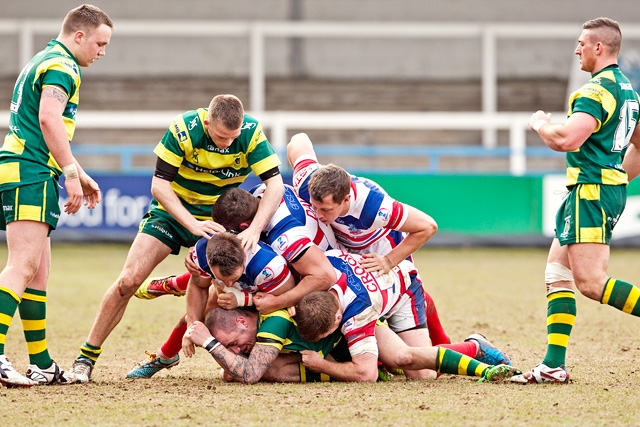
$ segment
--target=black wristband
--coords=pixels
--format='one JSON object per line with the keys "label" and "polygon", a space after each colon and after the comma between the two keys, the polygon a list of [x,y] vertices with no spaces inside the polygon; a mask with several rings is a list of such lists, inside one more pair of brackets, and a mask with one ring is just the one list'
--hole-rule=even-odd
{"label": "black wristband", "polygon": [[203,348],[209,352],[210,353],[212,353],[215,348],[221,344],[214,338],[216,337],[212,337],[208,339],[203,343]]}

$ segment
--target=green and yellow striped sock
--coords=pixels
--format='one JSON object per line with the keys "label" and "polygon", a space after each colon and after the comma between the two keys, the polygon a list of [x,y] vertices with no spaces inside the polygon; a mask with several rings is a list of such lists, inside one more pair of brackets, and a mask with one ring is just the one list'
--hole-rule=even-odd
{"label": "green and yellow striped sock", "polygon": [[559,289],[548,294],[547,330],[548,340],[547,352],[542,363],[551,368],[556,368],[565,363],[566,353],[570,335],[575,321],[577,310],[575,295],[573,291],[569,289]]}
{"label": "green and yellow striped sock", "polygon": [[440,373],[471,376],[482,377],[484,371],[490,367],[490,365],[481,362],[468,356],[464,355],[453,350],[442,347],[438,347],[438,354],[436,362],[436,370],[440,375]]}
{"label": "green and yellow striped sock", "polygon": [[26,288],[22,296],[22,301],[18,306],[29,356],[30,364],[34,364],[43,369],[50,367],[52,363],[48,350],[46,339],[46,291],[44,291]]}
{"label": "green and yellow striped sock", "polygon": [[89,360],[95,364],[102,351],[101,347],[97,347],[92,345],[85,341],[85,344],[80,347],[80,353],[81,353],[79,358],[83,358]]}
{"label": "green and yellow striped sock", "polygon": [[4,287],[0,287],[0,355],[5,354],[4,349],[5,347],[6,335],[17,308],[21,300],[19,296],[9,289]]}
{"label": "green and yellow striped sock", "polygon": [[640,289],[632,284],[619,280],[610,277],[606,282],[600,302],[609,305],[629,314],[636,316],[640,316],[640,305],[638,302],[640,295]]}

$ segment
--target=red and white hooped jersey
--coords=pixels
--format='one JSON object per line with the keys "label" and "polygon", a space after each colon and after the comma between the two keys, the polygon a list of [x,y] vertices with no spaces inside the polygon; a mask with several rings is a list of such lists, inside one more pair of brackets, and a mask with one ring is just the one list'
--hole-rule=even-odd
{"label": "red and white hooped jersey", "polygon": [[[334,249],[339,247],[331,227],[322,223],[318,220],[312,207],[306,202],[298,197],[291,186],[285,185],[285,190],[283,198],[278,208],[263,231],[263,238],[274,250],[288,261],[296,260],[303,251],[311,245],[316,245],[323,251]],[[262,197],[266,188],[265,184],[261,184],[248,191],[256,197]]]}
{"label": "red and white hooped jersey", "polygon": [[[407,218],[408,212],[406,205],[393,199],[376,183],[367,179],[351,175],[350,205],[349,210],[345,215],[337,218],[331,225],[334,231],[337,242],[352,251],[370,252],[366,249],[389,234],[390,230],[397,230],[403,225]],[[299,197],[310,204],[310,198],[308,187],[308,183],[311,176],[321,165],[314,158],[303,156],[296,163],[294,169],[293,186]]]}
{"label": "red and white hooped jersey", "polygon": [[[279,255],[268,245],[262,242],[258,242],[258,247],[254,253],[250,248],[245,253],[244,271],[240,279],[233,284],[233,287],[247,294],[253,294],[259,291],[269,293],[274,292],[287,282],[291,276],[291,272],[285,259]],[[196,244],[191,254],[192,259],[196,265],[200,268],[201,274],[205,277],[214,277],[206,259],[206,248],[208,239],[202,237]]]}
{"label": "red and white hooped jersey", "polygon": [[[402,317],[413,317],[409,320],[411,328],[425,321],[424,313],[419,313],[415,311],[424,311],[424,297],[421,293],[422,285],[414,265],[408,260],[403,261],[389,273],[377,277],[373,274],[366,271],[359,263],[361,256],[338,250],[326,251],[327,257],[336,271],[337,282],[330,288],[336,292],[343,314],[341,330],[347,341],[352,356],[368,352],[377,353],[377,343],[375,339],[375,329],[377,321],[381,318],[391,318],[396,314],[402,313]],[[414,294],[419,298],[414,300]]]}

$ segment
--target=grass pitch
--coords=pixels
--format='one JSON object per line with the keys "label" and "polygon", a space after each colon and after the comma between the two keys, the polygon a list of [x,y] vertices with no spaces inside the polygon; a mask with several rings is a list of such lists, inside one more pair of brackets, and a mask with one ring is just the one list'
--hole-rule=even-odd
{"label": "grass pitch", "polygon": [[[477,383],[473,378],[445,375],[434,381],[408,381],[397,375],[391,382],[371,384],[227,384],[218,379],[218,367],[209,355],[200,349],[193,359],[182,358],[180,365],[149,380],[126,380],[126,372],[164,341],[184,310],[184,299],[168,296],[149,301],[132,299],[123,320],[106,342],[92,378],[88,385],[33,387],[29,389],[0,389],[0,411],[3,425],[100,426],[274,425],[407,426],[421,425],[474,426],[493,425],[516,426],[630,426],[640,424],[637,396],[640,385],[640,333],[640,319],[578,296],[578,318],[572,334],[567,360],[572,379],[569,385],[529,385]],[[416,253],[416,263],[427,288],[434,298],[445,328],[455,342],[479,331],[510,355],[514,364],[525,371],[543,359],[546,342],[546,302],[543,279],[547,251],[543,248],[426,248]],[[48,302],[48,342],[52,357],[64,368],[68,368],[85,340],[104,291],[120,273],[129,245],[54,244]],[[640,250],[613,249],[609,271],[611,275],[640,285],[640,277],[636,265]],[[20,320],[16,316],[7,336],[6,352],[17,369],[24,370],[28,362]],[[157,268],[155,275],[183,272],[183,255],[170,258]],[[6,260],[6,247],[0,248],[0,259]]]}

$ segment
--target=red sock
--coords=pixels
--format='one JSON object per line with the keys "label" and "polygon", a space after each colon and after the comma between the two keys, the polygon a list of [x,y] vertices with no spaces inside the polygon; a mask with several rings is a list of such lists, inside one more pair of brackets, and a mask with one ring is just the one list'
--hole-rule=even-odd
{"label": "red sock", "polygon": [[424,293],[425,299],[427,322],[430,338],[433,346],[441,344],[448,344],[452,342],[444,330],[440,320],[438,314],[435,304],[431,296],[425,291]]}
{"label": "red sock", "polygon": [[449,344],[440,344],[437,346],[453,350],[473,358],[477,355],[478,348],[476,343],[471,340],[469,341],[461,342]]}
{"label": "red sock", "polygon": [[186,291],[191,275],[189,272],[187,272],[183,274],[174,278],[175,282],[175,285],[174,285],[176,289],[182,291]]}
{"label": "red sock", "polygon": [[160,349],[160,352],[167,358],[171,358],[178,354],[182,347],[182,339],[185,333],[187,328],[187,324],[183,317],[176,326],[171,333],[167,340]]}

